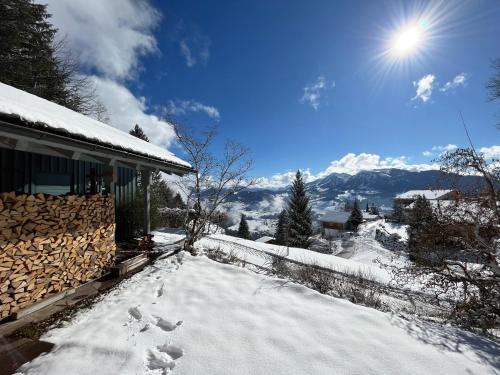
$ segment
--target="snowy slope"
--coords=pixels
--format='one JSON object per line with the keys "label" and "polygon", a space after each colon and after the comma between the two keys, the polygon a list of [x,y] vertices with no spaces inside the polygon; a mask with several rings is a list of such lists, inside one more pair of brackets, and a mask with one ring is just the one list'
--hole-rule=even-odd
{"label": "snowy slope", "polygon": [[359,271],[372,275],[377,281],[387,283],[391,280],[391,275],[386,269],[382,268],[375,264],[367,262],[363,263],[333,255],[320,253],[304,249],[261,243],[225,235],[213,235],[200,239],[195,245],[201,249],[219,249],[227,253],[232,252],[238,254],[238,257],[259,265],[264,266],[268,265],[268,258],[264,253],[277,254],[305,264],[313,264],[339,271],[355,274]]}
{"label": "snowy slope", "polygon": [[42,125],[46,127],[61,131],[93,141],[97,141],[101,143],[157,158],[189,168],[190,164],[163,148],[147,142],[86,116],[16,88],[0,83],[0,113],[17,117],[27,122]]}
{"label": "snowy slope", "polygon": [[55,349],[20,368],[22,374],[78,375],[83,374],[133,374],[220,375],[379,374],[383,375],[398,374],[455,374],[499,374],[500,345],[454,328],[437,326],[417,321],[411,322],[372,309],[354,305],[347,301],[325,296],[301,286],[264,276],[233,266],[220,264],[203,257],[187,257],[177,271],[177,264],[162,260],[126,281],[89,310],[80,312],[73,322],[64,327],[51,330],[43,339],[56,343]]}

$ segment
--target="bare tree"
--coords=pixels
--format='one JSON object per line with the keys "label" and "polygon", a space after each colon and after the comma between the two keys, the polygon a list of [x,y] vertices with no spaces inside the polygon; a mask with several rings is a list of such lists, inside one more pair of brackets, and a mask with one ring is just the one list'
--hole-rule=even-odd
{"label": "bare tree", "polygon": [[437,297],[444,295],[453,297],[455,301],[453,310],[450,316],[454,321],[467,328],[480,328],[484,332],[500,325],[500,200],[499,192],[500,184],[500,160],[496,159],[488,160],[472,147],[461,149],[442,155],[439,160],[442,172],[456,176],[475,175],[480,177],[480,183],[469,190],[460,194],[453,202],[439,202],[433,206],[434,217],[431,225],[414,226],[410,230],[419,232],[415,237],[413,260],[408,266],[397,270],[397,277],[400,282],[409,282],[414,276],[418,276],[420,281],[426,284],[426,290],[430,293],[434,292]]}
{"label": "bare tree", "polygon": [[222,157],[218,159],[209,151],[216,134],[216,128],[212,127],[199,134],[190,129],[176,125],[175,129],[179,144],[182,146],[187,155],[187,160],[197,172],[182,178],[180,186],[187,198],[188,207],[185,223],[186,234],[185,249],[194,252],[193,245],[206,231],[208,225],[216,220],[222,205],[233,195],[254,185],[256,180],[250,179],[247,175],[253,164],[252,160],[248,156],[248,149],[236,142],[228,141],[225,145]]}
{"label": "bare tree", "polygon": [[[486,87],[488,91],[488,96],[490,101],[496,101],[500,100],[500,57],[492,61],[491,66],[494,72],[490,79],[487,83]],[[496,126],[500,128],[500,118]]]}
{"label": "bare tree", "polygon": [[65,37],[60,39],[54,43],[54,58],[58,73],[58,79],[62,80],[64,85],[64,96],[58,100],[67,107],[76,111],[94,118],[99,121],[109,123],[109,118],[107,110],[97,93],[94,84],[88,75],[82,74],[82,68],[77,56],[69,50]]}

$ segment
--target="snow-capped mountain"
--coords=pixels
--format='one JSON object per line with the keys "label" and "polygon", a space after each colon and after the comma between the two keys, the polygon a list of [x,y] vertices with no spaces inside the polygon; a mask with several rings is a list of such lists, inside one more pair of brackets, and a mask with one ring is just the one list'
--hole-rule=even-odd
{"label": "snow-capped mountain", "polygon": [[[445,178],[441,172],[435,170],[421,171],[412,171],[397,169],[382,169],[378,170],[362,171],[354,175],[335,173],[306,184],[308,189],[316,219],[324,209],[348,200],[352,202],[356,197],[361,203],[362,207],[367,204],[375,204],[383,210],[389,210],[392,205],[392,199],[396,194],[415,189],[450,188],[455,181],[461,189],[466,189],[477,182],[477,178],[472,176],[465,176],[457,178],[457,176],[449,176]],[[288,186],[277,189],[271,189],[255,188],[244,191],[233,197],[225,206],[233,222],[233,227],[237,227],[240,216],[243,212],[247,217],[251,231],[257,234],[272,234],[277,215],[285,205],[288,192]]]}

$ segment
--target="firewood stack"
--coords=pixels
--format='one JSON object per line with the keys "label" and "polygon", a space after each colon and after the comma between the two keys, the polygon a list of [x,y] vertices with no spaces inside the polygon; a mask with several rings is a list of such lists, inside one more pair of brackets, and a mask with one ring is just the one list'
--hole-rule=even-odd
{"label": "firewood stack", "polygon": [[7,317],[45,297],[79,285],[99,276],[113,264],[116,247],[114,239],[115,229],[114,206],[114,197],[110,195],[79,196],[75,195],[61,196],[54,196],[42,194],[30,195],[18,195],[12,193],[0,193],[0,319]]}

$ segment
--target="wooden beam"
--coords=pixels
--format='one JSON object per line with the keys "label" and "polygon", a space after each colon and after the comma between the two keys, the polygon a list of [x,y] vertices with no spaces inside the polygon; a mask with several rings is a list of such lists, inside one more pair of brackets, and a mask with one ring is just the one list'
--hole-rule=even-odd
{"label": "wooden beam", "polygon": [[144,201],[144,226],[143,230],[145,236],[151,233],[150,217],[150,192],[151,176],[151,172],[144,169],[141,173],[141,179],[143,191]]}

